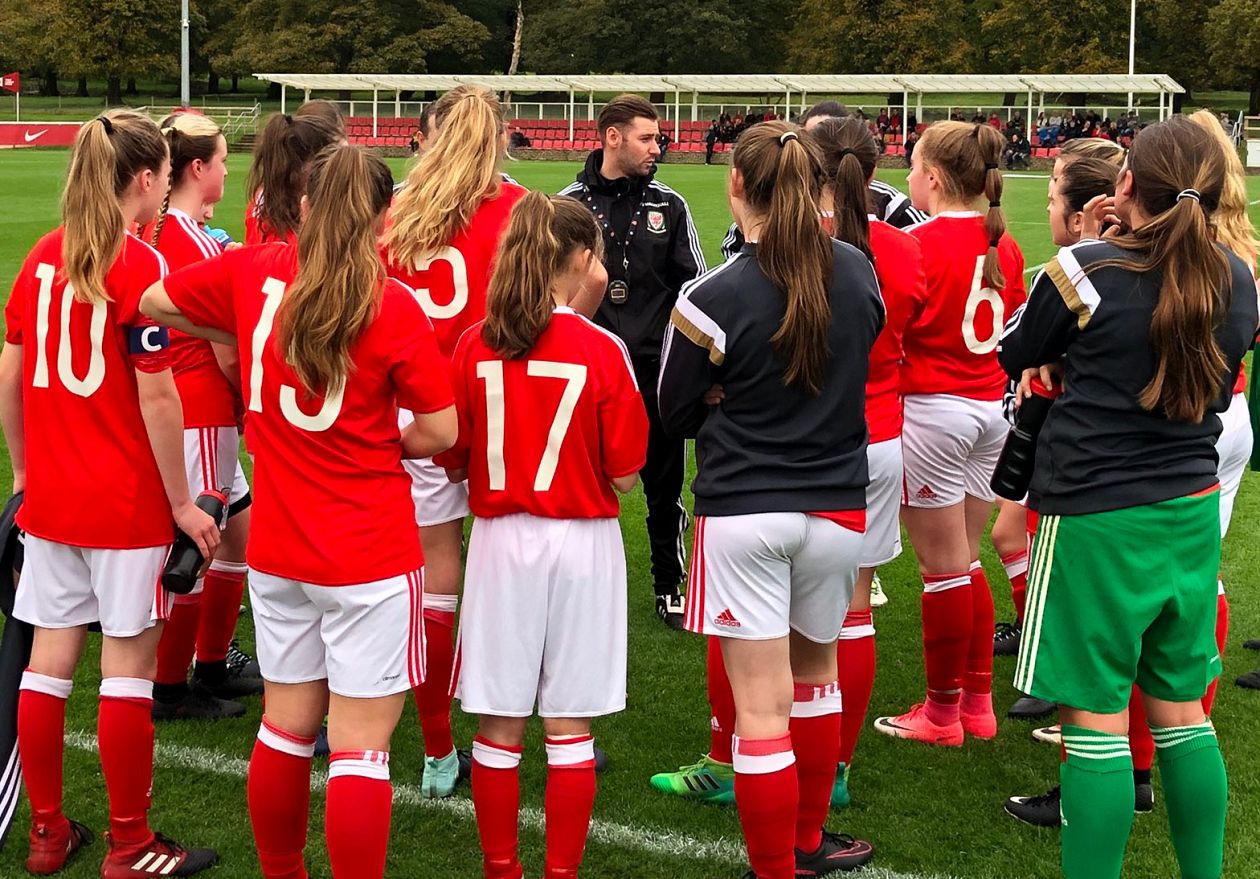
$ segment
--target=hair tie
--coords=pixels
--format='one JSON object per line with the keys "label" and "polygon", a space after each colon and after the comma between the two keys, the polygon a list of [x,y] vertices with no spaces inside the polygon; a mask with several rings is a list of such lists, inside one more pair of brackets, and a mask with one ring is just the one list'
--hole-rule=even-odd
{"label": "hair tie", "polygon": [[284,118],[287,123],[292,124],[294,120],[292,115],[288,114],[284,114]]}
{"label": "hair tie", "polygon": [[984,165],[984,169],[986,173],[992,170],[997,170],[999,166],[995,163],[986,162]]}
{"label": "hair tie", "polygon": [[989,201],[989,209],[1001,208],[1001,204],[1000,199],[996,201]]}
{"label": "hair tie", "polygon": [[1000,241],[1000,236],[990,239],[989,246],[992,248],[998,248]]}
{"label": "hair tie", "polygon": [[101,123],[107,136],[111,136],[114,132],[114,128],[110,120],[104,116],[99,116],[98,119]]}
{"label": "hair tie", "polygon": [[1201,195],[1198,190],[1191,188],[1187,188],[1179,193],[1176,200],[1179,201],[1185,198],[1191,199],[1198,203],[1201,203]]}
{"label": "hair tie", "polygon": [[782,133],[779,139],[780,147],[785,146],[788,141],[793,140],[798,140],[797,132],[789,130]]}
{"label": "hair tie", "polygon": [[856,152],[851,148],[845,148],[839,150],[838,158],[842,161],[846,157],[852,155],[856,156]]}

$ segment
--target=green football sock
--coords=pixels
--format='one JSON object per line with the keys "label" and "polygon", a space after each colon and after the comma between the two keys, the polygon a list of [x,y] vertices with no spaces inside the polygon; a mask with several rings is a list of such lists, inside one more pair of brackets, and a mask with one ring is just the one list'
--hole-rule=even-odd
{"label": "green football sock", "polygon": [[1064,724],[1062,734],[1068,760],[1061,766],[1062,806],[1062,870],[1066,879],[1119,879],[1134,814],[1133,762],[1127,737]]}
{"label": "green football sock", "polygon": [[1151,729],[1156,747],[1167,806],[1172,839],[1178,860],[1182,879],[1219,879],[1223,868],[1223,846],[1228,790],[1226,773],[1214,728],[1207,722],[1197,726]]}

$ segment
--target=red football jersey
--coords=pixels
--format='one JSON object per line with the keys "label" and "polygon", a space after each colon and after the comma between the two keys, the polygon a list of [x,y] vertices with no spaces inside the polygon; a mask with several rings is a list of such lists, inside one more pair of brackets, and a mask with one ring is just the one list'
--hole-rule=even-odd
{"label": "red football jersey", "polygon": [[459,440],[454,448],[436,459],[441,466],[467,469],[471,512],[480,518],[522,513],[558,519],[615,518],[620,506],[610,480],[640,471],[646,459],[648,420],[624,343],[567,307],[560,307],[526,359],[504,360],[484,343],[477,324],[459,340],[451,368],[460,422]]}
{"label": "red football jersey", "polygon": [[885,323],[871,350],[866,388],[866,414],[870,443],[884,442],[900,436],[902,429],[901,371],[904,354],[903,337],[906,327],[925,305],[927,294],[920,245],[914,237],[884,222],[870,219],[870,245],[886,313]]}
{"label": "red football jersey", "polygon": [[389,251],[381,249],[388,273],[414,289],[437,334],[439,348],[449,359],[464,330],[485,318],[485,302],[499,242],[506,229],[512,208],[528,191],[513,183],[501,182],[498,197],[482,201],[466,228],[457,233],[449,245],[431,258],[410,266],[402,265],[393,260]]}
{"label": "red football jersey", "polygon": [[941,213],[907,231],[920,242],[927,287],[927,303],[907,329],[904,338],[905,358],[902,380],[903,394],[947,394],[982,400],[1001,400],[1007,379],[997,360],[996,350],[1005,322],[1026,299],[1023,255],[1009,233],[1001,237],[997,250],[1006,286],[998,292],[983,285],[981,271],[989,245],[981,213],[968,211]]}
{"label": "red football jersey", "polygon": [[[171,348],[172,366],[184,413],[184,427],[189,428],[236,426],[237,392],[220,367],[210,342],[171,330]],[[169,208],[156,244],[172,271],[217,255],[223,250],[191,216],[175,208]]]}
{"label": "red football jersey", "polygon": [[[244,216],[245,238],[244,243],[248,245],[269,243],[280,239],[264,225],[258,213],[258,209],[263,199],[263,194],[260,190],[247,207]],[[297,244],[297,237],[294,231],[290,230],[283,239],[286,243]]]}
{"label": "red football jersey", "polygon": [[401,575],[421,567],[422,558],[409,477],[401,466],[402,451],[397,414],[399,406],[423,414],[453,405],[445,358],[438,352],[433,330],[411,291],[391,278],[386,284],[377,316],[350,347],[351,371],[342,393],[310,398],[278,350],[272,321],[297,268],[297,248],[278,242],[233,250],[178,271],[168,278],[165,286],[174,304],[196,325],[226,330],[237,337],[251,446],[255,456],[252,520],[247,550],[249,566],[274,575],[327,586],[358,584]]}
{"label": "red football jersey", "polygon": [[24,346],[22,398],[27,466],[27,490],[17,521],[24,530],[39,537],[74,546],[117,549],[149,547],[171,543],[174,533],[173,519],[141,413],[135,370],[159,371],[143,362],[160,352],[166,365],[164,331],[137,311],[141,293],[167,273],[162,255],[137,238],[128,234],[104,281],[110,301],[91,305],[74,300],[62,259],[63,230],[59,228],[41,238],[22,265],[6,307],[6,342]]}

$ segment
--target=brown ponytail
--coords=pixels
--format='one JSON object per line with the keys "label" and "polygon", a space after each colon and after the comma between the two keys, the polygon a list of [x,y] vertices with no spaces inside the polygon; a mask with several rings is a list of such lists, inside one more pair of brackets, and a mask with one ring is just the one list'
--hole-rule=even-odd
{"label": "brown ponytail", "polygon": [[1151,220],[1128,235],[1110,239],[1116,246],[1133,254],[1130,260],[1109,260],[1091,266],[1091,270],[1113,265],[1137,273],[1157,272],[1163,279],[1150,330],[1150,339],[1158,358],[1155,374],[1138,399],[1148,411],[1161,407],[1172,421],[1199,423],[1224,387],[1227,365],[1214,331],[1227,312],[1230,274],[1226,253],[1216,245],[1210,222],[1219,204],[1226,177],[1223,152],[1208,132],[1185,117],[1177,116],[1141,130],[1128,153],[1128,169],[1132,174],[1133,198]]}
{"label": "brown ponytail", "polygon": [[867,183],[875,169],[878,158],[878,147],[867,125],[855,117],[841,118],[826,118],[807,134],[817,142],[822,156],[822,167],[832,193],[833,205],[833,220],[832,237],[852,245],[871,258],[869,239],[869,199]]}
{"label": "brown ponytail", "polygon": [[518,359],[528,354],[548,325],[554,309],[553,290],[556,278],[576,250],[592,250],[595,259],[602,258],[603,238],[597,222],[587,209],[570,197],[530,192],[513,207],[507,229],[501,241],[487,297],[485,322],[482,329],[482,339],[496,353],[508,359]]}
{"label": "brown ponytail", "polygon": [[825,180],[819,148],[813,140],[804,138],[798,127],[779,121],[762,123],[747,130],[738,141],[732,161],[742,177],[745,203],[765,219],[756,249],[758,262],[770,281],[786,295],[786,314],[771,343],[786,360],[785,383],[802,387],[812,395],[821,394],[826,367],[831,355],[827,338],[832,316],[828,292],[833,262],[832,241],[820,225],[818,201]]}
{"label": "brown ponytail", "polygon": [[150,117],[127,110],[113,110],[83,124],[77,133],[61,203],[64,231],[62,258],[67,279],[73,285],[76,302],[89,303],[108,301],[104,279],[121,248],[126,230],[119,200],[137,174],[146,169],[158,171],[167,157],[167,144]]}
{"label": "brown ponytail", "polygon": [[322,115],[294,116],[274,114],[267,122],[260,133],[254,149],[254,159],[247,176],[246,184],[248,197],[252,200],[263,197],[254,205],[260,225],[266,234],[282,239],[299,228],[301,196],[306,192],[306,174],[309,164],[322,149],[345,139],[341,127]]}
{"label": "brown ponytail", "polygon": [[342,144],[330,147],[318,155],[310,168],[307,219],[298,232],[299,269],[277,312],[278,342],[285,359],[309,393],[331,392],[342,387],[350,369],[349,349],[377,313],[386,275],[376,247],[377,226],[390,201],[394,179],[383,161],[357,147]]}
{"label": "brown ponytail", "polygon": [[971,202],[983,196],[988,203],[984,226],[989,243],[983,267],[984,285],[999,291],[1006,285],[999,261],[998,245],[1006,230],[1006,221],[1001,206],[1004,179],[998,165],[1005,145],[1001,134],[992,125],[947,121],[932,124],[923,134],[916,148],[922,162],[932,167],[941,181],[944,195],[951,201]]}

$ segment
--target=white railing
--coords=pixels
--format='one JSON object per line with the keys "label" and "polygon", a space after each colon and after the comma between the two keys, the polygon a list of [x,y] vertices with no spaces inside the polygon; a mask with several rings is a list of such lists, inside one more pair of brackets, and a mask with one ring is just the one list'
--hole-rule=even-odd
{"label": "white railing", "polygon": [[[261,103],[256,102],[251,105],[196,105],[194,109],[215,121],[220,127],[229,143],[239,140],[244,135],[256,133],[262,113]],[[158,121],[170,114],[173,108],[169,106],[149,105],[135,109],[139,112],[146,113]]]}
{"label": "white railing", "polygon": [[[803,108],[795,101],[787,108],[781,96],[777,102],[700,102],[693,104],[689,99],[677,104],[666,102],[655,104],[662,120],[673,122],[676,114],[684,121],[709,121],[725,113],[734,116],[775,112],[780,118],[799,115]],[[603,102],[590,103],[589,98],[581,97],[571,105],[567,102],[513,101],[504,107],[508,117],[516,119],[568,119],[571,108],[574,120],[593,120],[598,114]],[[961,113],[968,121],[976,112],[988,117],[995,112],[1004,123],[1015,117],[1025,118],[1028,113],[1028,104],[1003,105],[919,104],[912,102],[909,107],[921,123],[948,119],[952,110]],[[1091,111],[1103,118],[1117,119],[1130,114],[1125,106],[1081,106],[1036,104],[1033,113],[1043,112],[1047,118],[1053,115],[1067,116],[1074,114],[1082,116]],[[375,104],[377,118],[418,118],[428,102],[398,101],[382,97]],[[864,102],[845,104],[850,110],[859,110],[873,120],[882,112],[901,114],[904,110],[900,104]],[[373,115],[373,102],[369,100],[333,101],[345,116],[369,117]],[[1131,113],[1146,121],[1158,121],[1161,111],[1157,106],[1140,106]],[[813,102],[807,96],[806,107]]]}
{"label": "white railing", "polygon": [[1246,148],[1246,153],[1244,159],[1246,167],[1260,169],[1260,116],[1250,116],[1242,120],[1243,126],[1243,136]]}

